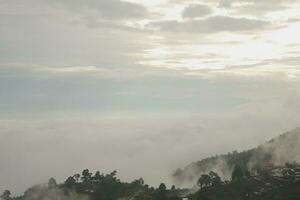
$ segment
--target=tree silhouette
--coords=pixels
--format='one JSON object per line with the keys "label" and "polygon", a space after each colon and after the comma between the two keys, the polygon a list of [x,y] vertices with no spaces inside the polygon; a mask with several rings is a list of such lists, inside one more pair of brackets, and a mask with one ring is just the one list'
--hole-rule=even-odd
{"label": "tree silhouette", "polygon": [[84,169],[86,170],[83,170],[81,178],[81,180],[85,183],[89,182],[91,179],[92,173],[90,173],[88,169]]}
{"label": "tree silhouette", "polygon": [[158,188],[157,192],[155,193],[157,193],[155,199],[160,200],[164,200],[166,199],[166,195],[167,189],[165,184],[163,183],[161,183]]}
{"label": "tree silhouette", "polygon": [[206,174],[204,174],[199,177],[201,178],[199,178],[197,183],[198,185],[201,189],[212,185],[212,180],[210,176]]}
{"label": "tree silhouette", "polygon": [[64,184],[67,188],[71,188],[75,186],[76,182],[75,178],[73,177],[75,176],[72,176],[68,177]]}
{"label": "tree silhouette", "polygon": [[50,178],[48,182],[48,187],[49,189],[53,189],[57,187],[57,183],[55,179],[54,178]]}
{"label": "tree silhouette", "polygon": [[5,190],[1,196],[2,199],[5,200],[12,200],[11,196],[10,198],[11,192],[9,190]]}
{"label": "tree silhouette", "polygon": [[215,172],[211,171],[210,170],[209,175],[211,179],[211,182],[212,186],[216,186],[221,184],[221,180],[220,176]]}
{"label": "tree silhouette", "polygon": [[233,172],[232,173],[232,181],[240,181],[244,178],[244,174],[242,168],[238,165],[237,164],[234,168]]}
{"label": "tree silhouette", "polygon": [[93,181],[97,183],[102,182],[100,181],[104,179],[104,176],[101,174],[100,173],[98,170],[92,178]]}
{"label": "tree silhouette", "polygon": [[73,177],[75,181],[75,182],[79,182],[80,176],[80,174],[77,174],[73,175]]}
{"label": "tree silhouette", "polygon": [[176,190],[176,189],[175,185],[172,185],[171,188],[172,191]]}
{"label": "tree silhouette", "polygon": [[160,184],[158,189],[161,191],[165,191],[166,189],[166,185],[163,183]]}

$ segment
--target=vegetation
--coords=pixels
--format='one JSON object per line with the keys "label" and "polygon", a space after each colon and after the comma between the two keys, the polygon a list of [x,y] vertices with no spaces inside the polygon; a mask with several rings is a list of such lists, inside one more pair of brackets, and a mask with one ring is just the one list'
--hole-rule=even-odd
{"label": "vegetation", "polygon": [[216,173],[212,171],[210,171],[209,174],[205,174],[201,175],[199,179],[198,180],[197,184],[200,188],[201,189],[206,187],[217,186],[222,184],[220,176]]}
{"label": "vegetation", "polygon": [[[291,151],[295,154],[295,149],[298,149],[300,135],[298,131],[291,131],[283,134],[278,137],[271,140],[266,143],[259,146],[255,148],[245,151],[240,152],[234,151],[226,154],[218,155],[210,157],[191,163],[182,169],[177,169],[173,174],[173,179],[177,186],[182,184],[180,183],[188,183],[186,182],[195,183],[202,174],[206,174],[213,170],[214,171],[218,172],[220,176],[229,180],[231,176],[233,170],[237,165],[240,169],[240,173],[244,174],[241,176],[249,176],[249,171],[262,174],[261,173],[267,165],[270,165],[274,159],[279,156],[284,158],[289,157],[294,158],[298,156],[296,155],[291,156],[287,153]],[[275,149],[281,149],[276,153],[282,153],[282,155],[274,155]],[[290,161],[294,161],[291,158]]]}
{"label": "vegetation", "polygon": [[[157,188],[149,187],[142,178],[136,179],[130,183],[122,182],[117,178],[116,170],[108,174],[103,174],[98,171],[93,173],[87,169],[83,170],[81,174],[75,174],[67,178],[64,183],[58,185],[54,178],[49,179],[48,184],[35,186],[25,191],[23,196],[12,198],[9,190],[5,190],[0,198],[3,200],[180,200],[184,197],[190,200],[247,200],[298,200],[300,196],[300,182],[295,181],[294,177],[296,173],[295,171],[300,165],[295,164],[287,164],[283,167],[282,176],[285,179],[279,179],[276,176],[260,174],[255,176],[247,176],[240,166],[235,166],[232,174],[231,181],[222,181],[219,175],[211,170],[208,174],[204,174],[199,177],[197,184],[199,187],[198,191],[192,193],[187,189],[178,189],[173,186],[169,189],[163,182]],[[270,175],[272,170],[268,171]]]}
{"label": "vegetation", "polygon": [[[164,183],[161,183],[158,188],[149,187],[142,178],[137,179],[130,183],[122,182],[117,178],[117,172],[115,171],[108,174],[103,174],[98,171],[94,173],[90,172],[88,169],[84,169],[81,174],[75,174],[67,178],[63,184],[57,184],[55,178],[50,178],[47,185],[41,185],[35,186],[25,191],[24,196],[12,198],[15,200],[46,200],[68,199],[73,200],[76,193],[76,199],[105,200],[130,199],[135,200],[179,200],[180,193],[184,190],[176,189],[174,185],[169,190]],[[4,200],[12,200],[10,193],[7,189],[1,197]]]}

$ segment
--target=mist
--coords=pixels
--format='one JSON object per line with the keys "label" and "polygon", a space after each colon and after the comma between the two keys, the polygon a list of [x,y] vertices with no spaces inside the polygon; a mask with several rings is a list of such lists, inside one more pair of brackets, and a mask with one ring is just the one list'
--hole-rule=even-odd
{"label": "mist", "polygon": [[171,175],[177,167],[182,167],[191,162],[210,156],[221,154],[235,150],[239,151],[252,148],[286,131],[297,127],[300,121],[298,115],[300,108],[298,104],[292,104],[286,102],[298,102],[297,95],[292,94],[267,104],[247,104],[226,112],[218,113],[192,113],[188,112],[170,113],[130,113],[92,114],[85,113],[81,115],[73,114],[50,115],[40,119],[34,117],[27,119],[1,119],[0,124],[1,131],[0,154],[1,161],[0,184],[0,190],[8,188],[14,193],[21,194],[27,188],[35,184],[46,182],[50,177],[54,177],[60,182],[64,181],[68,176],[87,168],[93,171],[98,170],[104,173],[108,173],[114,170],[118,170],[118,176],[121,180],[128,181],[141,177],[149,184],[155,186],[162,182],[170,186],[172,182]]}
{"label": "mist", "polygon": [[[139,184],[142,189],[147,184],[158,188],[152,193],[150,186],[144,195],[160,193],[159,184],[163,182],[169,188],[176,183],[172,177],[175,170],[207,157],[255,148],[285,132],[300,126],[300,50],[300,29],[299,0],[247,1],[210,0],[199,2],[192,0],[59,0],[0,0],[0,170],[0,191],[10,190],[13,196],[23,194],[29,187],[46,183],[51,176],[61,184],[69,177],[86,169],[108,173],[117,170],[118,181],[130,181],[143,177],[146,184]],[[275,152],[274,161],[278,165],[292,159],[299,160],[298,148],[290,150],[281,145],[263,149],[267,152]],[[211,168],[224,177],[229,177],[232,169],[222,170],[223,159],[219,164]],[[284,156],[289,151],[294,157]],[[74,186],[82,185],[79,180]]]}

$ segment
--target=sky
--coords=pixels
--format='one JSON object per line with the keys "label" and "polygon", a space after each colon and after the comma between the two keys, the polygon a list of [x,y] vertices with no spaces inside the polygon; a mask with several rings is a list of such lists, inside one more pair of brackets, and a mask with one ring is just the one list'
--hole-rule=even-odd
{"label": "sky", "polygon": [[45,182],[52,176],[61,181],[73,174],[87,168],[105,173],[116,170],[123,181],[131,181],[142,176],[149,185],[157,186],[161,181],[171,185],[170,175],[175,169],[207,156],[251,148],[277,135],[300,126],[300,27],[299,0],[206,0],[200,1],[186,0],[27,0],[0,0],[0,186],[0,190],[8,189],[19,195],[32,185]]}

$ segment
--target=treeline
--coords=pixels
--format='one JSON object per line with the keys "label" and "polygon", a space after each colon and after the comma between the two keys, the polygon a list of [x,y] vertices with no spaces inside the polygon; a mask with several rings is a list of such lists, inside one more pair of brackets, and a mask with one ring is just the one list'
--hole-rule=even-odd
{"label": "treeline", "polygon": [[[58,184],[54,178],[50,178],[47,184],[35,186],[25,191],[24,195],[17,197],[11,197],[11,194],[9,190],[4,191],[1,197],[2,200],[122,200],[181,200],[183,197],[188,196],[189,190],[176,188],[173,185],[169,190],[163,182],[157,188],[151,187],[144,183],[143,177],[129,183],[120,181],[117,177],[117,172],[115,171],[108,174],[103,174],[98,171],[93,173],[86,169],[81,172],[68,177],[64,182],[65,183]],[[196,184],[200,187],[200,190],[202,190],[227,184],[227,182],[223,182],[220,177],[216,172],[211,171],[207,174],[201,175]],[[232,181],[241,180],[247,177],[241,167],[236,166],[232,174]]]}
{"label": "treeline", "polygon": [[54,178],[50,178],[47,184],[35,186],[25,191],[24,195],[17,197],[11,197],[10,191],[6,190],[1,197],[2,200],[53,200],[72,200],[76,199],[80,200],[84,199],[93,200],[124,200],[128,199],[133,200],[179,200],[181,195],[185,190],[177,189],[173,185],[169,190],[163,182],[157,188],[151,187],[144,183],[143,177],[129,183],[120,181],[117,177],[117,173],[116,171],[106,174],[101,173],[98,171],[93,173],[86,169],[79,173],[68,177],[64,182],[65,183],[58,184]]}
{"label": "treeline", "polygon": [[[245,170],[243,166],[235,165],[231,175],[230,180],[223,180],[216,172],[212,171],[206,174],[202,174],[195,183],[199,186],[192,193],[190,189],[179,189],[174,186],[167,188],[165,184],[161,183],[157,188],[151,187],[145,183],[142,178],[137,179],[129,183],[120,181],[117,177],[116,171],[106,174],[98,172],[93,173],[86,169],[80,173],[69,176],[63,183],[58,184],[54,178],[50,178],[47,184],[39,185],[33,187],[25,191],[24,195],[17,197],[12,197],[9,190],[4,191],[0,199],[3,200],[181,200],[185,198],[192,200],[202,200],[209,199],[216,200],[220,199],[229,200],[248,199],[253,200],[257,200],[264,196],[268,200],[275,200],[267,196],[274,194],[284,196],[287,192],[290,200],[296,197],[300,197],[300,193],[294,188],[299,187],[300,182],[290,178],[290,176],[295,177],[295,170],[300,166],[296,163],[288,163],[283,167],[284,171],[283,176],[284,180],[279,180],[278,177],[272,175],[272,168],[262,172],[257,175],[252,176],[248,170]],[[280,188],[280,193],[276,192]]]}
{"label": "treeline", "polygon": [[122,182],[116,177],[117,173],[118,172],[114,171],[108,174],[102,174],[98,171],[93,174],[87,168],[80,174],[76,174],[67,178],[65,182],[62,187],[70,190],[74,190],[78,193],[85,194],[89,195],[92,199],[97,200],[112,200],[120,198],[131,199],[138,199],[142,200],[146,199],[161,200],[165,199],[170,200],[177,200],[177,192],[174,185],[171,189],[168,189],[164,183],[161,183],[158,188],[150,187],[149,185],[145,184],[143,178],[140,178],[130,183]]}

